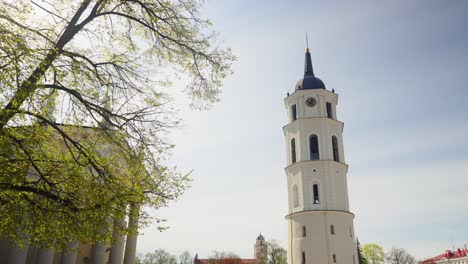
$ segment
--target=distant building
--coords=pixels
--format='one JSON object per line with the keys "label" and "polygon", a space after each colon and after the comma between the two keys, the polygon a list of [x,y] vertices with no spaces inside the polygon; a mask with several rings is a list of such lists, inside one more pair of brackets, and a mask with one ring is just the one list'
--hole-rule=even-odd
{"label": "distant building", "polygon": [[254,249],[254,254],[257,261],[256,263],[261,263],[266,264],[267,262],[268,257],[267,248],[267,244],[263,236],[261,234],[257,237]]}
{"label": "distant building", "polygon": [[268,255],[267,252],[267,244],[264,237],[260,234],[257,238],[254,247],[254,257],[256,258],[250,259],[245,259],[235,258],[230,256],[217,258],[201,259],[198,258],[198,254],[196,255],[194,260],[194,264],[266,264]]}
{"label": "distant building", "polygon": [[468,250],[465,246],[465,249],[458,249],[454,251],[448,250],[444,253],[429,259],[423,260],[425,261],[420,262],[420,264],[443,264],[447,263],[456,264],[468,264]]}

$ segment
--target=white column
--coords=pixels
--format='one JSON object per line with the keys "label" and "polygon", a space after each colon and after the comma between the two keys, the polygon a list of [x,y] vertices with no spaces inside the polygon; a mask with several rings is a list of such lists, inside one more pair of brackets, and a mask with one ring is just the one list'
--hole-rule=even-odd
{"label": "white column", "polygon": [[37,264],[52,264],[53,262],[55,250],[53,246],[52,248],[40,248],[38,249],[37,258]]}
{"label": "white column", "polygon": [[113,235],[113,243],[111,247],[110,256],[110,264],[122,264],[123,262],[123,253],[125,241],[125,235],[122,234],[122,229],[126,227],[126,222],[123,218],[119,220],[115,220],[114,222]]}
{"label": "white column", "polygon": [[[136,260],[136,254],[137,236],[139,236],[135,233],[135,234],[128,235],[127,238],[125,250],[124,264],[135,264]],[[138,230],[139,213],[140,207],[139,205],[133,204],[130,207],[129,222],[129,226],[128,226],[130,230],[134,229],[135,232]]]}
{"label": "white column", "polygon": [[78,251],[77,252],[78,247],[78,243],[74,242],[73,242],[69,244],[69,249],[67,250],[62,251],[61,260],[61,264],[75,264],[76,262],[77,255]]}
{"label": "white column", "polygon": [[104,264],[105,258],[105,253],[107,246],[103,243],[97,243],[93,246],[92,257],[92,263],[95,264]]}
{"label": "white column", "polygon": [[26,260],[28,250],[28,246],[27,246],[24,248],[11,244],[11,246],[9,251],[8,262],[6,263],[11,264],[24,264]]}

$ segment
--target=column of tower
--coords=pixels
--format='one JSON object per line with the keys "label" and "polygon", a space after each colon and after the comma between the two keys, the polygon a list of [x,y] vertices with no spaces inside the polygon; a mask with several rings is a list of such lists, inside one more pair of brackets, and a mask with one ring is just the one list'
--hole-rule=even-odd
{"label": "column of tower", "polygon": [[336,107],[338,100],[338,95],[332,91],[327,90],[323,82],[314,75],[310,52],[307,48],[305,59],[305,69],[304,78],[297,83],[294,92],[285,98],[285,104],[288,111],[289,120],[287,125],[283,128],[287,144],[287,165],[285,169],[287,177],[289,202],[289,211],[286,217],[288,224],[289,235],[288,254],[288,264],[294,264],[357,263],[353,221],[354,216],[349,210],[347,183],[347,164],[345,163],[342,137],[343,123],[337,120]]}

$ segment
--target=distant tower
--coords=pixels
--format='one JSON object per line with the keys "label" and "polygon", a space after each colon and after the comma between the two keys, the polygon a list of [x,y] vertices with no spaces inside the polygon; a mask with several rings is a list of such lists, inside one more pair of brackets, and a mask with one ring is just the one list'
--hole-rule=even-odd
{"label": "distant tower", "polygon": [[285,104],[288,110],[289,123],[283,128],[286,140],[288,165],[285,169],[287,176],[289,200],[289,213],[286,217],[289,231],[288,264],[331,264],[335,263],[352,264],[357,264],[357,253],[354,233],[353,220],[354,216],[349,210],[347,182],[347,174],[348,166],[345,162],[342,137],[343,123],[337,120],[336,107],[339,98],[336,93],[326,90],[323,82],[314,76],[310,52],[308,47],[305,56],[305,71],[304,78],[297,83],[294,92],[285,98]]}
{"label": "distant tower", "polygon": [[255,258],[257,259],[257,263],[259,264],[261,263],[266,264],[267,262],[267,255],[268,257],[267,250],[267,244],[263,236],[261,234],[257,237],[254,249]]}

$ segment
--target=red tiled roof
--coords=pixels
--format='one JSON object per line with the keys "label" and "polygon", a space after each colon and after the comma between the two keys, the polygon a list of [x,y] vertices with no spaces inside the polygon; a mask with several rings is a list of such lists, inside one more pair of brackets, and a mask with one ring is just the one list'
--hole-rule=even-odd
{"label": "red tiled roof", "polygon": [[419,264],[433,264],[437,262],[438,261],[445,259],[455,259],[464,257],[468,256],[468,249],[459,249],[455,251],[452,251],[448,250],[444,253],[429,259],[423,261]]}

